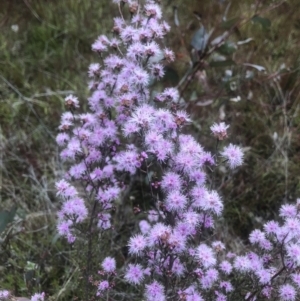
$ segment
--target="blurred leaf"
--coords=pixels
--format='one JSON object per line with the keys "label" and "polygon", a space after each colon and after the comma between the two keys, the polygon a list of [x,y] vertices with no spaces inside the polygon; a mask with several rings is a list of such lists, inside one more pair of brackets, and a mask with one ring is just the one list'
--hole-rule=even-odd
{"label": "blurred leaf", "polygon": [[7,225],[13,221],[16,211],[17,207],[15,206],[14,205],[10,211],[0,211],[0,234],[4,231]]}
{"label": "blurred leaf", "polygon": [[207,33],[204,27],[205,26],[201,26],[201,28],[197,30],[192,39],[191,44],[197,51],[203,52],[205,49],[207,45],[208,40],[211,34],[212,33]]}
{"label": "blurred leaf", "polygon": [[247,70],[245,76],[246,79],[252,79],[254,76],[254,72],[250,70]]}
{"label": "blurred leaf", "polygon": [[202,16],[203,15],[196,11],[193,12],[194,15],[197,19],[198,20],[201,22]]}
{"label": "blurred leaf", "polygon": [[253,24],[254,23],[258,23],[261,24],[263,29],[266,29],[270,27],[271,25],[271,21],[269,19],[258,16],[254,16],[252,19]]}
{"label": "blurred leaf", "polygon": [[225,22],[227,19],[228,12],[230,8],[231,4],[231,2],[228,3],[223,16],[223,21]]}
{"label": "blurred leaf", "polygon": [[230,19],[226,21],[223,21],[220,26],[222,26],[220,27],[227,30],[230,29],[239,21],[239,17],[235,17],[235,18]]}
{"label": "blurred leaf", "polygon": [[214,102],[212,101],[214,100],[210,99],[205,101],[200,101],[195,104],[198,106],[207,106],[212,104]]}
{"label": "blurred leaf", "polygon": [[228,99],[233,102],[237,102],[241,101],[241,97],[239,95],[236,97]]}
{"label": "blurred leaf", "polygon": [[231,91],[236,91],[237,87],[237,85],[236,81],[232,81],[229,83],[229,87]]}
{"label": "blurred leaf", "polygon": [[190,101],[194,101],[198,99],[197,93],[198,92],[194,91],[191,93],[190,100]]}
{"label": "blurred leaf", "polygon": [[56,233],[53,237],[51,241],[51,245],[55,245],[58,240],[61,236],[59,233]]}
{"label": "blurred leaf", "polygon": [[174,22],[177,27],[181,26],[180,25],[178,15],[178,10],[177,6],[175,6],[173,7],[174,17]]}
{"label": "blurred leaf", "polygon": [[25,271],[27,271],[36,270],[38,266],[36,263],[29,261],[27,261],[26,264],[25,269],[24,267]]}
{"label": "blurred leaf", "polygon": [[226,41],[225,43],[218,48],[218,52],[219,52],[224,55],[230,55],[234,53],[235,51],[236,53],[237,47],[235,43]]}
{"label": "blurred leaf", "polygon": [[244,63],[243,65],[255,68],[256,69],[261,72],[262,71],[266,71],[265,67],[258,65],[248,63]]}
{"label": "blurred leaf", "polygon": [[199,62],[199,55],[198,51],[197,51],[194,49],[192,49],[191,54],[191,59],[193,64],[195,64]]}
{"label": "blurred leaf", "polygon": [[210,44],[213,46],[215,46],[216,45],[224,42],[228,36],[228,32],[226,31],[221,35],[212,40]]}
{"label": "blurred leaf", "polygon": [[246,44],[253,40],[253,38],[248,38],[248,39],[240,41],[237,42],[237,45],[241,45]]}
{"label": "blurred leaf", "polygon": [[233,65],[235,65],[235,62],[233,60],[229,59],[230,60],[217,61],[213,61],[209,63],[210,67],[225,67]]}

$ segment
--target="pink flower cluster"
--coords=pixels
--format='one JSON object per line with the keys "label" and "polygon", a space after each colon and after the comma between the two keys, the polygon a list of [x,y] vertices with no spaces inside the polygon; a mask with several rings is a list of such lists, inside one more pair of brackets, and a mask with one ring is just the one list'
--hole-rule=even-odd
{"label": "pink flower cluster", "polygon": [[[265,224],[264,231],[256,230],[249,236],[253,250],[243,255],[227,252],[224,244],[213,237],[215,218],[221,215],[224,206],[220,194],[208,185],[208,166],[215,167],[218,158],[209,153],[190,135],[183,133],[184,126],[190,122],[189,116],[180,108],[178,91],[174,88],[167,88],[155,95],[150,94],[149,83],[160,80],[164,75],[164,65],[175,58],[172,51],[161,46],[163,37],[171,29],[163,19],[159,1],[145,0],[145,6],[134,0],[114,0],[121,8],[128,7],[131,17],[127,22],[122,15],[114,19],[113,37],[100,36],[92,46],[92,50],[98,53],[103,63],[93,63],[89,70],[91,96],[88,100],[90,112],[82,114],[76,112],[79,106],[78,99],[73,95],[66,97],[66,105],[69,109],[62,117],[57,143],[62,147],[61,158],[70,165],[64,178],[56,183],[57,194],[64,200],[59,215],[58,232],[70,242],[74,241],[81,230],[91,235],[95,230],[104,231],[111,227],[110,213],[115,200],[119,199],[126,188],[126,180],[139,172],[145,175],[151,197],[147,217],[139,223],[140,232],[132,235],[127,244],[132,260],[124,269],[123,280],[135,286],[140,286],[145,300],[194,300],[257,300],[261,299],[295,301],[300,288],[300,248],[299,231],[300,225],[299,202],[295,205],[283,205],[280,211],[283,223],[273,221]],[[114,279],[118,278],[115,259],[107,256],[102,263],[101,280],[98,284],[97,295],[106,297],[116,288]],[[229,143],[220,153],[231,169],[243,164],[243,152],[240,147]],[[211,131],[218,140],[226,139],[228,125],[221,123],[212,125]]]}
{"label": "pink flower cluster", "polygon": [[7,290],[0,290],[0,299],[1,301],[8,300],[11,296],[10,292]]}

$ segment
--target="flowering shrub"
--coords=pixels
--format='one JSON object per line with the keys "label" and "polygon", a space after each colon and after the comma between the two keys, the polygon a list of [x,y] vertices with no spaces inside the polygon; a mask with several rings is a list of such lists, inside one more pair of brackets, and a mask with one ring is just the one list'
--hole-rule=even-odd
{"label": "flowering shrub", "polygon": [[[240,147],[230,144],[214,154],[207,152],[192,136],[185,133],[184,128],[191,120],[183,109],[178,91],[174,88],[168,88],[155,95],[150,93],[149,82],[158,81],[164,76],[164,66],[176,58],[171,50],[162,46],[164,35],[171,29],[163,19],[159,1],[146,0],[144,7],[136,1],[115,1],[122,16],[114,18],[113,37],[100,36],[91,47],[99,55],[102,63],[91,64],[89,71],[91,96],[88,100],[90,112],[85,114],[77,113],[80,101],[73,95],[66,97],[66,105],[69,111],[63,114],[57,141],[62,148],[61,158],[70,164],[64,179],[56,183],[57,193],[63,200],[58,223],[58,232],[71,243],[82,237],[88,237],[88,255],[85,273],[87,284],[86,299],[89,300],[89,284],[97,285],[96,296],[107,300],[108,294],[115,299],[119,299],[118,284],[125,282],[138,287],[146,300],[255,300],[262,299],[295,300],[300,286],[300,275],[297,270],[300,263],[299,226],[299,202],[295,205],[283,205],[280,211],[282,223],[272,221],[266,224],[263,231],[257,230],[252,232],[249,239],[254,249],[243,256],[226,251],[225,245],[212,236],[216,217],[220,216],[224,206],[220,196],[209,179],[209,171],[224,162],[232,169],[242,165],[244,156]],[[114,201],[123,199],[130,186],[130,180],[137,173],[142,174],[149,187],[150,197],[147,219],[140,221],[140,233],[133,233],[127,245],[132,260],[119,272],[116,267],[116,259],[107,256],[101,264],[100,281],[93,282],[90,274],[91,238],[112,228],[111,212],[114,208]],[[211,130],[218,142],[227,138],[228,125],[221,123],[212,125]],[[123,9],[126,2],[131,17],[126,22]]]}

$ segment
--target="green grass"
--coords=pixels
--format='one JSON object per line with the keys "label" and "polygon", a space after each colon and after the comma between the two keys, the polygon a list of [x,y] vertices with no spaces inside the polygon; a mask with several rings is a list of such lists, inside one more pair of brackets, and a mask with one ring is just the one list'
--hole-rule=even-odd
{"label": "green grass", "polygon": [[[0,106],[1,134],[1,208],[8,210],[14,205],[18,208],[12,226],[7,226],[1,237],[6,240],[0,245],[0,288],[10,289],[16,295],[28,296],[41,288],[54,298],[59,295],[60,299],[67,298],[72,290],[77,288],[73,281],[79,274],[77,264],[72,258],[74,252],[65,241],[58,239],[56,231],[56,213],[60,202],[55,196],[54,181],[62,175],[62,166],[58,158],[58,150],[55,143],[55,138],[61,115],[64,110],[63,100],[65,96],[73,91],[83,100],[87,97],[87,68],[90,62],[97,59],[92,53],[90,45],[97,35],[108,30],[111,20],[102,16],[112,13],[109,6],[102,2],[69,0],[71,1],[8,1],[1,3],[0,19],[4,20],[1,26],[0,43]],[[28,261],[34,264],[34,277],[31,270],[27,271]],[[17,24],[20,31],[14,32],[10,27]]]}

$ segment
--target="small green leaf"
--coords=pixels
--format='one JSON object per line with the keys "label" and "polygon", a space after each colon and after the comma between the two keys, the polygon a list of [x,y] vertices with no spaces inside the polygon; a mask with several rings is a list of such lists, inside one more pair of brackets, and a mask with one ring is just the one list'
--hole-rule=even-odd
{"label": "small green leaf", "polygon": [[253,23],[257,23],[261,24],[263,29],[266,29],[270,27],[271,25],[271,21],[269,19],[261,17],[257,15],[253,17],[252,20]]}

